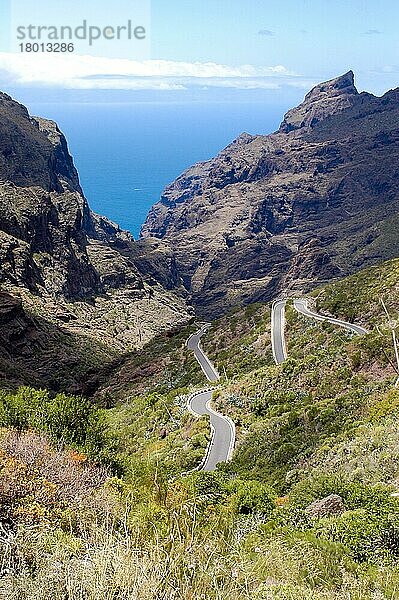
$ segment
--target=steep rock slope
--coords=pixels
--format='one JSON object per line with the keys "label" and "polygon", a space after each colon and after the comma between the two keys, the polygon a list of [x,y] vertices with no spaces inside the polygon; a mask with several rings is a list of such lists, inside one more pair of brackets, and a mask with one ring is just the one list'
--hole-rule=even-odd
{"label": "steep rock slope", "polygon": [[[77,360],[77,346],[81,340],[90,367],[90,347],[95,347],[96,365],[126,351],[141,346],[154,335],[189,320],[191,316],[181,293],[181,283],[172,254],[164,243],[147,241],[135,242],[131,235],[106,219],[91,212],[79,183],[79,179],[63,135],[54,122],[30,116],[25,108],[5,94],[0,94],[0,284],[3,292],[0,296],[0,317],[2,321],[0,357],[5,362],[0,370],[6,380],[13,369],[21,373],[25,367],[32,373],[43,372],[39,382],[48,385],[56,377],[57,365],[54,356],[65,357],[66,362]],[[32,359],[33,354],[39,355],[47,346],[49,351],[47,358],[42,355],[39,367]],[[36,384],[33,374],[28,380]]]}
{"label": "steep rock slope", "polygon": [[218,315],[237,304],[270,299],[288,290],[304,291],[319,283],[345,275],[361,268],[399,255],[398,217],[399,199],[397,191],[399,160],[399,90],[390,91],[380,98],[355,90],[353,72],[344,75],[315,87],[300,106],[287,112],[278,132],[265,136],[241,135],[214,159],[194,165],[166,188],[160,201],[151,210],[142,230],[143,238],[154,237],[165,241],[174,248],[180,273],[198,311],[206,315]]}

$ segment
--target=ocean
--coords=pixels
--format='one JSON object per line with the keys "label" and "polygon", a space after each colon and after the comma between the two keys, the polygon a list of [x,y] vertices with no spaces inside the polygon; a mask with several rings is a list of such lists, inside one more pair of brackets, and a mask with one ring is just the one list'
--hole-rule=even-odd
{"label": "ocean", "polygon": [[164,187],[191,165],[214,156],[243,131],[253,134],[266,134],[276,130],[284,112],[282,108],[266,106],[262,103],[144,103],[61,104],[37,103],[28,105],[31,113],[55,120],[65,134],[79,174],[82,187],[92,209],[118,223],[121,227],[130,231],[137,238],[141,227],[151,206],[158,201]]}

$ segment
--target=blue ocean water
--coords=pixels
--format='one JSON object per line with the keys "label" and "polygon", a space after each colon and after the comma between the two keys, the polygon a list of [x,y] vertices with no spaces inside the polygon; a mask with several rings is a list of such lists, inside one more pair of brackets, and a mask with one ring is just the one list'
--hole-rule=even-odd
{"label": "blue ocean water", "polygon": [[156,103],[145,102],[130,104],[126,103],[94,104],[55,104],[41,103],[28,106],[31,113],[56,120],[65,134],[78,171],[83,189],[92,209],[118,223],[138,237],[140,228],[150,208],[159,198],[164,187],[193,163],[211,158],[243,131],[250,133],[269,133],[277,128],[284,111],[280,108],[267,106],[262,103],[178,103]]}

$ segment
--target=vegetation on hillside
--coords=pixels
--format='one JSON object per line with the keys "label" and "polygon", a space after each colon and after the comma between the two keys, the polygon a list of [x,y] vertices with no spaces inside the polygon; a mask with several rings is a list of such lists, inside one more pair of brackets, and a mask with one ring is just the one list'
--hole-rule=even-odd
{"label": "vegetation on hillside", "polygon": [[258,367],[274,364],[271,351],[270,322],[270,306],[263,304],[253,304],[245,307],[236,309],[226,316],[219,319],[213,323],[203,341],[206,351],[212,360],[219,365],[220,373],[223,378],[231,379],[245,372],[249,372]]}
{"label": "vegetation on hillside", "polygon": [[[184,343],[189,331],[154,341],[145,355],[135,354],[97,395],[97,403],[81,398],[23,388],[0,395],[0,533],[1,557],[0,598],[56,600],[126,599],[281,600],[394,600],[399,595],[399,402],[391,330],[396,328],[399,316],[397,260],[315,291],[317,308],[370,326],[371,334],[361,338],[326,323],[312,321],[287,308],[287,342],[289,359],[279,367],[273,364],[270,346],[270,306],[256,305],[239,310],[215,322],[203,343],[223,377],[214,399],[216,404],[237,423],[238,442],[232,462],[213,473],[194,472],[181,476],[200,462],[210,431],[206,419],[196,420],[185,411],[185,392],[203,379]],[[352,302],[355,291],[363,307],[363,313]],[[383,298],[391,318],[389,325],[379,297]]]}
{"label": "vegetation on hillside", "polygon": [[337,316],[351,321],[356,320],[369,326],[380,324],[384,317],[384,313],[381,303],[382,299],[386,305],[391,317],[397,320],[399,311],[399,259],[395,259],[361,271],[349,277],[314,291],[313,295],[316,299],[317,309],[328,311]]}
{"label": "vegetation on hillside", "polygon": [[120,365],[103,375],[101,384],[96,394],[97,399],[110,403],[114,403],[120,400],[126,401],[126,398],[153,393],[166,394],[172,391],[183,390],[192,385],[201,384],[203,380],[203,374],[192,353],[187,349],[186,341],[190,334],[199,328],[195,323],[181,329],[179,332],[173,331],[163,333],[148,342],[143,348],[130,353]]}

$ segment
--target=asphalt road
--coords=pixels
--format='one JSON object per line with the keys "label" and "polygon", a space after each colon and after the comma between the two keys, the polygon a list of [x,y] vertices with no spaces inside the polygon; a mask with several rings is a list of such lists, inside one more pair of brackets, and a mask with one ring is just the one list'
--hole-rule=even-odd
{"label": "asphalt road", "polygon": [[286,300],[278,300],[273,303],[271,319],[271,335],[273,356],[276,364],[278,365],[282,363],[286,360],[287,356],[284,331],[285,329],[285,310]]}
{"label": "asphalt road", "polygon": [[308,308],[308,299],[294,299],[294,308],[300,313],[310,318],[321,321],[326,321],[335,325],[339,326],[360,335],[368,334],[368,330],[358,325],[354,324],[331,317],[324,316],[319,314],[312,311]]}
{"label": "asphalt road", "polygon": [[192,397],[190,401],[190,409],[197,415],[209,415],[212,431],[212,436],[205,460],[202,466],[201,470],[206,471],[213,471],[218,463],[227,462],[231,457],[234,445],[235,435],[235,427],[231,420],[213,410],[210,406],[212,395],[212,391],[203,391]]}
{"label": "asphalt road", "polygon": [[[212,434],[205,458],[201,466],[201,470],[208,471],[213,471],[218,463],[230,460],[234,446],[235,438],[235,427],[231,419],[218,413],[211,408],[212,390],[203,390],[189,397],[188,406],[189,410],[198,416],[209,415],[212,430]],[[273,356],[277,365],[286,361],[287,355],[285,340],[285,310],[286,300],[278,300],[273,303],[271,319],[271,335]],[[210,326],[206,323],[196,334],[191,335],[187,342],[187,347],[192,350],[208,381],[215,382],[219,380],[219,374],[200,346],[200,340]],[[359,335],[363,335],[369,332],[365,328],[336,318],[323,316],[308,309],[308,299],[294,299],[294,308],[303,315],[320,321],[326,321],[344,328]]]}
{"label": "asphalt road", "polygon": [[[287,353],[285,341],[285,310],[286,300],[278,300],[273,303],[271,319],[271,335],[273,356],[276,364],[278,365],[284,362],[287,357]],[[307,317],[320,321],[326,321],[346,329],[360,335],[368,334],[368,330],[358,325],[354,324],[335,318],[321,315],[312,311],[308,307],[308,299],[294,299],[294,308],[300,313]]]}
{"label": "asphalt road", "polygon": [[[207,453],[201,466],[201,470],[206,471],[213,471],[218,463],[230,460],[233,451],[235,439],[235,427],[233,422],[229,418],[222,415],[213,410],[210,405],[212,397],[213,390],[203,390],[189,397],[188,406],[189,410],[197,416],[209,415],[212,432],[211,439],[207,449]],[[209,326],[207,323],[197,333],[192,335],[187,341],[187,347],[192,350],[205,375],[210,382],[215,382],[219,380],[219,375],[216,369],[209,359],[203,351],[200,345],[200,339],[206,332]]]}
{"label": "asphalt road", "polygon": [[187,347],[192,350],[206,377],[210,382],[215,382],[219,380],[219,375],[216,369],[208,358],[203,351],[200,345],[200,341],[201,337],[205,334],[209,327],[209,324],[205,324],[196,334],[191,335],[187,342]]}

